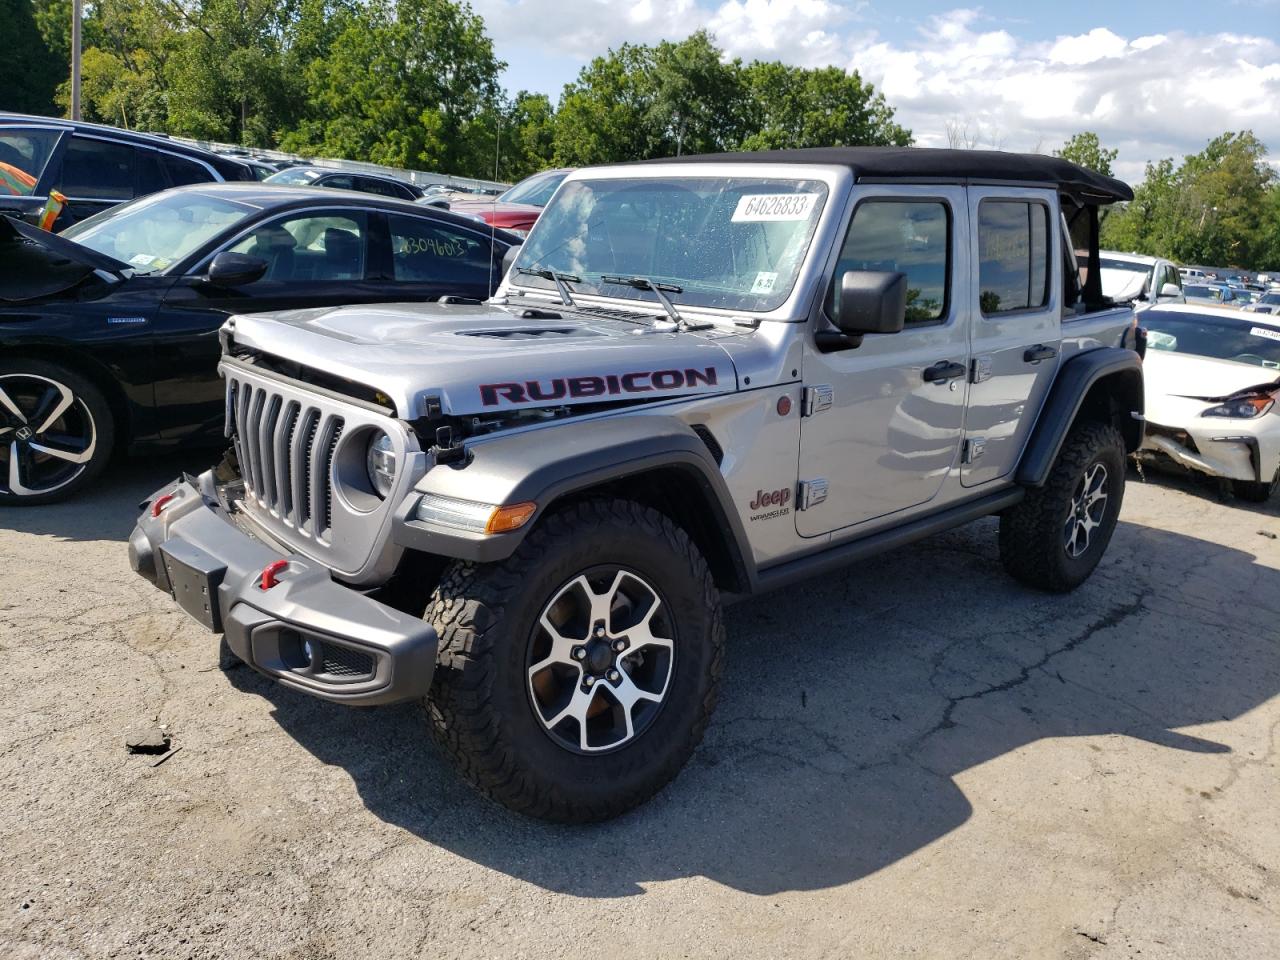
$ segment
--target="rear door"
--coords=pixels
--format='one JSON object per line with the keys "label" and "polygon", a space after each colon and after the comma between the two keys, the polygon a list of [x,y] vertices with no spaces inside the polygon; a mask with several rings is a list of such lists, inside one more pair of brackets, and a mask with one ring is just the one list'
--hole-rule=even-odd
{"label": "rear door", "polygon": [[858,347],[822,353],[809,333],[804,360],[807,406],[802,420],[799,470],[802,496],[825,490],[825,499],[795,512],[797,532],[809,538],[926,504],[935,497],[957,460],[961,437],[969,358],[968,323],[972,308],[961,281],[969,272],[968,212],[963,186],[860,188],[842,248],[829,278],[823,310],[829,315],[836,283],[846,270],[894,271],[907,274],[908,320],[901,334],[867,335]]}
{"label": "rear door", "polygon": [[973,321],[970,327],[973,358],[961,475],[964,486],[976,486],[1008,475],[1014,469],[1058,367],[1061,337],[1062,251],[1056,201],[1049,191],[1021,188],[972,187],[969,191],[970,244],[977,254],[972,266]]}
{"label": "rear door", "polygon": [[474,230],[431,216],[424,209],[424,215],[386,212],[385,217],[389,247],[387,262],[381,265],[380,275],[395,289],[387,299],[412,301],[435,300],[447,295],[479,300],[486,299],[501,280],[501,261],[507,247],[486,231]]}

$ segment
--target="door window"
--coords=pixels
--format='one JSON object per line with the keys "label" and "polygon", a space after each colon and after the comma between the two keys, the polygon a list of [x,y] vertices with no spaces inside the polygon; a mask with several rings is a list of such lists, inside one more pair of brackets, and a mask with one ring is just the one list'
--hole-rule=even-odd
{"label": "door window", "polygon": [[56,131],[27,129],[5,127],[0,129],[0,195],[29,196],[33,194],[59,136]]}
{"label": "door window", "polygon": [[77,198],[114,201],[127,200],[133,198],[135,152],[132,147],[116,143],[73,136],[63,156],[59,190],[73,200]]}
{"label": "door window", "polygon": [[307,214],[262,224],[227,250],[264,259],[269,267],[262,279],[278,282],[359,280],[364,277],[367,234],[364,213],[335,214],[328,215]]}
{"label": "door window", "polygon": [[207,169],[198,163],[166,154],[159,154],[160,162],[167,174],[172,186],[178,186],[208,182],[213,179]]}
{"label": "door window", "polygon": [[388,218],[391,238],[394,279],[398,281],[439,283],[448,285],[469,286],[474,285],[487,286],[491,271],[490,242],[466,231],[430,219],[391,214]]}
{"label": "door window", "polygon": [[979,253],[979,303],[982,313],[987,316],[1044,307],[1049,303],[1050,254],[1047,206],[1039,202],[1004,200],[983,200],[979,207],[978,239]]}
{"label": "door window", "polygon": [[850,271],[900,272],[906,275],[908,288],[906,324],[923,324],[939,322],[946,316],[949,295],[950,255],[950,219],[947,205],[938,201],[876,199],[863,202],[856,208],[827,297],[828,312],[833,313],[837,288],[844,273]]}

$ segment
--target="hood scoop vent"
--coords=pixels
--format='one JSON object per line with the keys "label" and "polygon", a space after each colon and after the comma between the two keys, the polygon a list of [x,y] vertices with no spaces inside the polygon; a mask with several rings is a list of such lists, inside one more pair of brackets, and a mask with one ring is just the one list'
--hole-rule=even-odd
{"label": "hood scoop vent", "polygon": [[531,327],[527,328],[511,328],[457,332],[461,336],[509,341],[531,340],[548,341],[600,336],[600,334],[578,327]]}

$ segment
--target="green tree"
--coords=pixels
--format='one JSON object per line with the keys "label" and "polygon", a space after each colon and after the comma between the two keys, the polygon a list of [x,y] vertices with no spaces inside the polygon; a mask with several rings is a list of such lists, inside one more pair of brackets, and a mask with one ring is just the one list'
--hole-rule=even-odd
{"label": "green tree", "polygon": [[1267,160],[1267,149],[1249,130],[1215,137],[1202,152],[1186,157],[1178,167],[1169,158],[1147,166],[1144,180],[1135,190],[1135,200],[1108,216],[1103,225],[1102,239],[1105,246],[1166,257],[1179,262],[1258,268],[1277,254],[1277,177]]}
{"label": "green tree", "polygon": [[26,113],[48,114],[53,110],[55,90],[62,74],[62,61],[49,48],[37,25],[32,0],[0,0],[0,37],[4,38],[3,53],[0,57],[0,109]]}
{"label": "green tree", "polygon": [[305,72],[309,116],[283,139],[285,147],[406,167],[421,167],[457,173],[482,173],[492,169],[492,155],[484,149],[493,134],[491,112],[499,101],[498,74],[505,65],[496,59],[480,18],[467,5],[440,0],[374,0],[343,17],[343,28],[333,41],[328,56],[312,61]]}
{"label": "green tree", "polygon": [[856,72],[847,72],[837,67],[806,69],[775,62],[756,61],[745,69],[750,101],[749,122],[753,130],[742,142],[742,149],[784,149],[823,146],[873,145],[909,145],[912,141],[912,132],[893,121],[894,112],[879,93]]}
{"label": "green tree", "polygon": [[1087,169],[1109,176],[1113,176],[1113,163],[1118,155],[1118,150],[1103,148],[1096,133],[1087,131],[1072,135],[1059,150],[1054,151],[1054,155],[1067,160]]}

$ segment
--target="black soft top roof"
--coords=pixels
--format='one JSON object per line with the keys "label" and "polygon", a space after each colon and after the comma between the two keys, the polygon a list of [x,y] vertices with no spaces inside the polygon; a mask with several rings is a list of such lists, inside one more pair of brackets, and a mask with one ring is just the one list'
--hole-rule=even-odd
{"label": "black soft top roof", "polygon": [[1133,200],[1133,190],[1123,181],[1093,172],[1061,158],[1037,154],[1022,154],[997,151],[859,146],[691,155],[677,158],[643,161],[649,163],[743,162],[752,163],[808,163],[849,167],[858,182],[894,181],[984,183],[1028,183],[1053,186],[1083,203],[1098,204]]}

